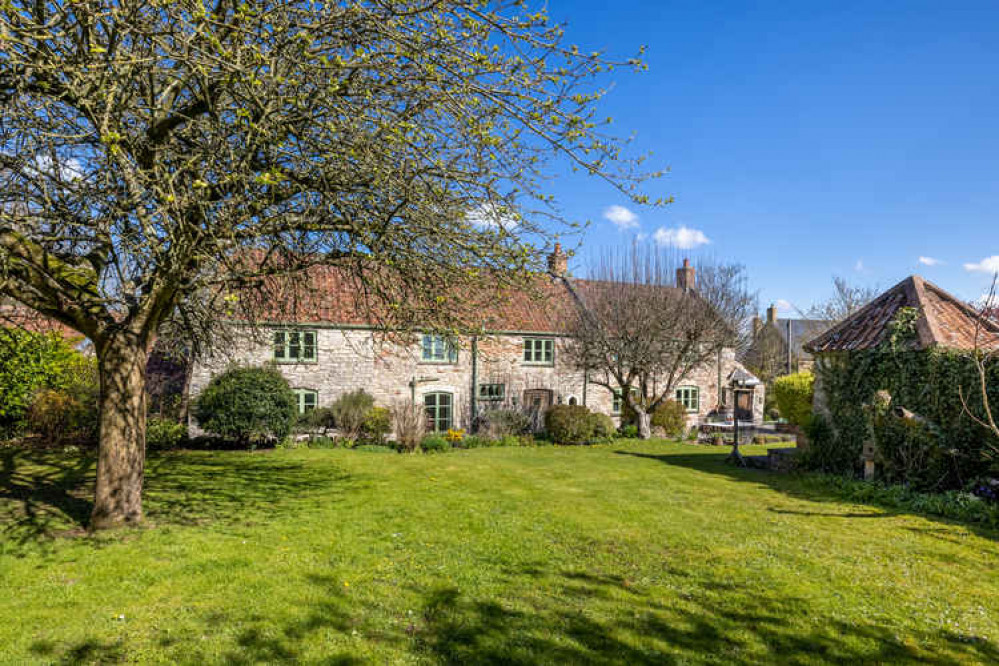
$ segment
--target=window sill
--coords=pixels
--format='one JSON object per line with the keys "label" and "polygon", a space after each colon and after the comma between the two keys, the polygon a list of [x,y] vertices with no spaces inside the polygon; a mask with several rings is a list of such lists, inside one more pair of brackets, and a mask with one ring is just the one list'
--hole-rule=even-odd
{"label": "window sill", "polygon": [[277,359],[273,359],[273,362],[279,365],[313,365],[318,363],[318,359],[306,360],[297,360]]}
{"label": "window sill", "polygon": [[441,361],[423,360],[418,361],[418,365],[441,366],[454,366],[458,365],[457,361]]}
{"label": "window sill", "polygon": [[533,367],[554,367],[554,362],[522,362],[522,366]]}

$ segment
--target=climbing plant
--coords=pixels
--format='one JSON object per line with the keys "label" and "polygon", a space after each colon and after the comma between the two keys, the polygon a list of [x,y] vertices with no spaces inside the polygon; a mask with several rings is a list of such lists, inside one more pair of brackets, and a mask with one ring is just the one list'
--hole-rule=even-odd
{"label": "climbing plant", "polygon": [[[822,438],[813,437],[812,448],[803,462],[806,466],[844,473],[859,471],[863,443],[873,438],[877,443],[877,457],[884,478],[926,489],[958,488],[996,468],[999,463],[994,456],[995,441],[967,415],[961,404],[960,388],[972,386],[977,380],[976,369],[971,359],[962,351],[938,348],[918,350],[915,345],[918,309],[902,307],[889,325],[885,340],[874,349],[823,355],[816,367],[830,422],[819,424],[826,429]],[[891,417],[876,419],[870,407],[878,390],[890,393],[892,407],[901,407],[919,416],[926,426],[906,425]],[[999,364],[994,363],[988,368],[990,399],[999,402]],[[973,396],[968,399],[972,410],[980,407]]]}

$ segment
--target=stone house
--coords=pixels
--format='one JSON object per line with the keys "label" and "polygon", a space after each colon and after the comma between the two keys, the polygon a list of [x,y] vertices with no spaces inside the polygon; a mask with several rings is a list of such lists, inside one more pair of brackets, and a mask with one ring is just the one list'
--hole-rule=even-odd
{"label": "stone house", "polygon": [[[549,273],[541,278],[541,298],[517,292],[482,315],[481,334],[449,339],[432,333],[416,334],[407,339],[383,335],[349,300],[349,290],[339,289],[330,269],[314,288],[328,296],[321,307],[304,310],[294,321],[268,322],[265,340],[248,335],[231,353],[195,364],[191,371],[190,392],[194,397],[231,362],[255,365],[275,363],[298,395],[300,412],[329,404],[342,394],[362,388],[374,397],[377,405],[390,406],[404,400],[424,406],[433,429],[473,428],[476,415],[498,406],[523,410],[539,418],[552,404],[579,404],[619,418],[622,402],[614,393],[589,381],[587,374],[571,366],[565,353],[567,318],[578,305],[573,290],[583,282],[567,275],[567,257],[558,245],[549,259]],[[745,377],[745,370],[736,360],[734,350],[725,350],[713,364],[691,373],[677,390],[677,400],[687,408],[689,422],[696,423],[726,400],[734,400],[730,387],[733,377]],[[747,401],[745,419],[761,419],[763,402],[761,393]],[[678,270],[678,279],[694,281],[694,271],[689,267]]]}
{"label": "stone house", "polygon": [[805,343],[818,336],[830,327],[831,322],[821,320],[800,318],[778,318],[776,305],[772,305],[767,308],[765,321],[759,317],[753,317],[752,328],[753,335],[749,346],[741,358],[742,362],[768,381],[780,376],[813,369],[814,357],[805,347]]}

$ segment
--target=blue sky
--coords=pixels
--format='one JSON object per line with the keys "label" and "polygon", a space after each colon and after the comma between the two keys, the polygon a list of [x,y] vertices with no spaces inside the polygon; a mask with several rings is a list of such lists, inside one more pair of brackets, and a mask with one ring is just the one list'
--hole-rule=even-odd
{"label": "blue sky", "polygon": [[[967,299],[982,295],[991,276],[967,268],[999,253],[999,3],[921,2],[755,2],[751,3],[576,0],[550,0],[551,18],[567,22],[567,39],[588,50],[603,49],[612,55],[628,56],[645,44],[648,73],[614,73],[614,88],[601,105],[601,115],[613,115],[617,133],[636,132],[635,148],[653,153],[652,164],[669,166],[672,172],[652,186],[651,194],[671,194],[676,202],[663,209],[641,208],[595,180],[564,178],[554,187],[569,217],[593,222],[584,239],[583,256],[600,246],[627,243],[636,232],[681,246],[709,240],[685,253],[744,263],[762,303],[785,301],[802,308],[830,294],[833,275],[885,288],[914,272]],[[610,206],[625,206],[629,212],[610,216],[629,229],[621,231],[605,214]]]}

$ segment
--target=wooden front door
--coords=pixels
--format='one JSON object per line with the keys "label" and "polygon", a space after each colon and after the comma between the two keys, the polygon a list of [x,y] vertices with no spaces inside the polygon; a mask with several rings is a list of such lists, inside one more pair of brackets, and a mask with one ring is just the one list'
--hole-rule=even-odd
{"label": "wooden front door", "polygon": [[524,391],[523,396],[523,403],[526,410],[533,411],[544,412],[553,404],[553,391],[546,389],[529,389]]}
{"label": "wooden front door", "polygon": [[753,409],[754,389],[735,389],[735,408],[734,412],[735,418],[741,421],[753,421]]}

